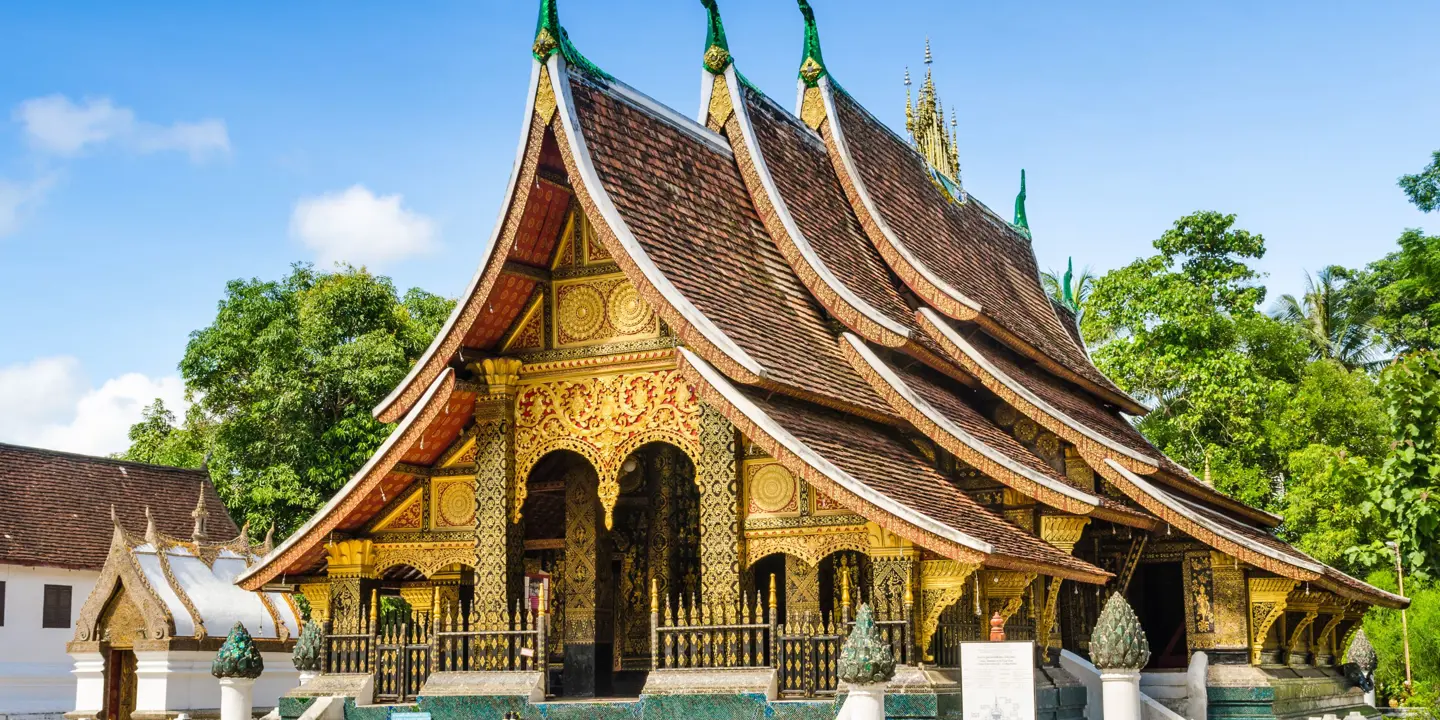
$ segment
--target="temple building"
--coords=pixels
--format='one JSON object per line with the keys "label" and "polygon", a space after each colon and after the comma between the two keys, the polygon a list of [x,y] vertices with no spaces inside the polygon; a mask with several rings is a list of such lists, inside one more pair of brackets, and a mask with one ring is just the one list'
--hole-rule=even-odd
{"label": "temple building", "polygon": [[115,535],[113,517],[135,529],[146,527],[146,512],[161,532],[184,534],[192,532],[197,496],[209,506],[209,532],[231,538],[240,531],[227,515],[205,471],[154,465],[0,443],[0,716],[12,720],[58,720],[76,705],[76,677],[66,644],[75,639],[87,599],[104,575]]}
{"label": "temple building", "polygon": [[[222,510],[212,512],[209,507],[220,507],[207,477],[200,485],[200,496],[188,516],[192,527],[187,538],[161,533],[149,506],[143,506],[143,534],[126,530],[115,509],[111,509],[111,541],[99,577],[79,610],[68,652],[73,661],[73,709],[64,716],[70,720],[169,720],[183,714],[193,718],[218,717],[221,704],[221,689],[210,667],[228,632],[239,622],[251,634],[266,666],[254,688],[255,702],[266,710],[277,706],[280,695],[298,686],[299,676],[290,656],[300,631],[300,614],[291,595],[279,592],[246,592],[234,584],[241,572],[273,547],[269,536],[257,544],[248,538],[248,526],[238,530]],[[226,532],[221,540],[210,540],[215,531]]]}
{"label": "temple building", "polygon": [[878,121],[827,69],[812,8],[802,0],[803,48],[793,105],[772,100],[740,74],[714,0],[708,0],[699,110],[692,116],[664,106],[586,60],[560,25],[555,0],[542,0],[521,131],[504,207],[478,271],[433,345],[374,413],[395,429],[366,465],[299,530],[237,578],[248,591],[293,585],[327,629],[322,675],[306,687],[368,704],[415,704],[436,714],[525,709],[548,698],[636,697],[644,717],[680,717],[682,698],[735,694],[737,703],[813,702],[819,718],[837,690],[835,656],[857,605],[870,603],[923,718],[956,716],[961,642],[998,638],[1034,641],[1038,704],[1047,717],[1080,718],[1087,699],[1078,679],[1059,665],[1062,656],[1083,659],[1100,607],[1118,592],[1134,604],[1152,648],[1151,674],[1188,668],[1200,652],[1209,664],[1208,715],[1263,717],[1339,713],[1361,701],[1336,665],[1367,606],[1404,606],[1405,601],[1316,562],[1273,536],[1280,519],[1226,496],[1155,449],[1126,419],[1148,411],[1092,366],[1072,315],[1043,293],[1021,201],[1012,224],[963,189],[956,130],[947,126],[929,68],[901,135]]}

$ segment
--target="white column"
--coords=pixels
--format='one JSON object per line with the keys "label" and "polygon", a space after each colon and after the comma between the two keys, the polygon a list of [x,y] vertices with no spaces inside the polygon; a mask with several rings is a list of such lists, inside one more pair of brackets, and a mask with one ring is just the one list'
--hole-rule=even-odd
{"label": "white column", "polygon": [[75,704],[73,709],[75,714],[90,714],[97,715],[103,712],[104,703],[105,669],[105,656],[98,652],[70,653],[74,666],[72,672],[76,680]]}
{"label": "white column", "polygon": [[885,720],[884,707],[884,694],[886,683],[877,683],[868,685],[849,685],[847,698],[835,720]]}
{"label": "white column", "polygon": [[1103,669],[1100,674],[1102,689],[1104,720],[1141,720],[1142,710],[1139,685],[1140,671],[1125,669]]}
{"label": "white column", "polygon": [[301,671],[298,676],[298,684],[303,687],[305,685],[320,673],[313,671]]}
{"label": "white column", "polygon": [[1372,707],[1377,707],[1377,694],[1372,681],[1372,685],[1370,690],[1365,691],[1364,696],[1364,702]]}
{"label": "white column", "polygon": [[220,720],[252,720],[253,700],[252,696],[255,680],[251,678],[221,678],[219,681],[221,693]]}

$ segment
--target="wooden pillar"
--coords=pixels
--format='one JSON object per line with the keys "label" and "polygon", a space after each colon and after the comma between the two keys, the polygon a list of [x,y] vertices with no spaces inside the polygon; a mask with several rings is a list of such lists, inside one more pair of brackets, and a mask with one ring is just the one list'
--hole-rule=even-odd
{"label": "wooden pillar", "polygon": [[1283,645],[1284,635],[1283,618],[1288,604],[1289,594],[1296,584],[1295,580],[1279,577],[1251,577],[1248,583],[1250,628],[1249,641],[1251,665],[1260,665],[1265,658],[1267,639],[1273,626],[1280,624],[1280,637]]}
{"label": "wooden pillar", "polygon": [[492,358],[473,365],[487,382],[487,391],[477,399],[475,407],[476,478],[475,585],[472,612],[486,628],[498,628],[509,605],[508,599],[519,595],[521,549],[514,547],[524,542],[511,528],[508,516],[512,515],[517,524],[520,520],[519,509],[516,505],[513,404],[521,361],[513,358]]}
{"label": "wooden pillar", "polygon": [[700,491],[700,527],[701,601],[718,606],[738,607],[741,589],[741,534],[740,530],[738,432],[714,407],[702,404],[699,421],[699,456],[696,460],[696,482]]}

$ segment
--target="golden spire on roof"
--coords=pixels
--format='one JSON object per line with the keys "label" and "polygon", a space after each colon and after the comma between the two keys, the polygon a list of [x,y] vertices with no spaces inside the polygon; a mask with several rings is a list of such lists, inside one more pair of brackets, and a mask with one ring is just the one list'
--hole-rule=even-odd
{"label": "golden spire on roof", "polygon": [[207,525],[209,513],[205,503],[205,485],[203,481],[200,484],[200,491],[198,500],[195,509],[191,512],[191,516],[194,520],[194,527],[192,533],[192,541],[198,544],[207,539]]}
{"label": "golden spire on roof", "polygon": [[916,99],[912,104],[909,88],[910,82],[908,67],[904,76],[907,89],[906,110],[906,128],[916,149],[934,169],[958,185],[960,184],[960,167],[958,159],[958,124],[952,115],[951,127],[946,129],[944,111],[934,85],[932,68],[933,57],[927,36],[925,50],[926,75]]}

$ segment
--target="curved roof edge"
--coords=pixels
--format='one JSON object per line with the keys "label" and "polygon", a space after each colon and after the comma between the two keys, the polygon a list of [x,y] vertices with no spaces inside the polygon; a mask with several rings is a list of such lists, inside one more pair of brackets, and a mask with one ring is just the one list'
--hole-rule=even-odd
{"label": "curved roof edge", "polygon": [[957,425],[911,389],[864,341],[852,334],[846,332],[841,341],[842,350],[863,377],[904,416],[928,437],[989,476],[1047,505],[1071,513],[1088,515],[1100,505],[1100,497],[1056,481],[1018,463]]}
{"label": "curved roof edge", "polygon": [[[571,175],[572,188],[588,215],[594,219],[597,233],[603,242],[610,241],[620,247],[608,249],[646,299],[687,344],[706,350],[706,355],[739,381],[748,384],[758,384],[766,379],[766,369],[729,337],[675,287],[650,258],[623,219],[608,194],[594,167],[574,106],[565,60],[557,54],[549,58],[550,78],[558,106],[559,142],[562,157]],[[689,129],[690,121],[665,108],[665,115],[682,128]],[[636,101],[651,109],[664,107],[641,95]],[[706,142],[716,142],[706,136]]]}
{"label": "curved roof edge", "polygon": [[[1334,576],[1343,574],[1292,548],[1293,555],[1269,548],[1206,517],[1204,510],[1185,500],[1163,491],[1111,459],[1096,460],[1097,470],[1134,500],[1189,535],[1245,562],[1294,580],[1315,583],[1345,596],[1364,595],[1363,599],[1374,604],[1397,609],[1409,605],[1408,599],[1351,579],[1354,583],[1342,583]],[[1257,533],[1270,534],[1261,528],[1251,528]]]}
{"label": "curved roof edge", "polygon": [[255,591],[281,573],[290,562],[306,553],[339,523],[348,507],[361,502],[390,472],[412,445],[418,441],[431,422],[447,404],[456,386],[455,371],[447,367],[431,383],[423,395],[370,458],[335,495],[302,526],[277,547],[237,577],[236,584],[247,590]]}
{"label": "curved roof edge", "polygon": [[518,183],[527,166],[527,156],[533,154],[538,160],[540,144],[535,136],[535,104],[543,66],[537,61],[532,66],[520,137],[510,176],[489,241],[487,253],[454,309],[430,345],[413,366],[406,376],[371,412],[381,422],[394,422],[413,405],[418,396],[414,388],[427,386],[449,361],[449,356],[458,350],[467,328],[461,326],[462,317],[476,317],[503,264],[503,254],[498,253],[509,215],[516,200],[517,188],[528,188],[528,184]]}
{"label": "curved roof edge", "polygon": [[845,506],[901,537],[957,561],[979,563],[985,566],[1034,570],[1038,568],[1053,576],[1091,583],[1104,583],[1108,573],[1084,573],[1031,559],[1019,560],[996,554],[994,546],[899,503],[848,474],[787,430],[743,394],[721,373],[691,351],[681,348],[681,368],[692,380],[704,401],[716,408],[750,440],[764,449],[791,471]]}
{"label": "curved roof edge", "polygon": [[818,85],[823,99],[826,113],[825,126],[830,132],[822,135],[830,152],[837,175],[863,227],[882,256],[905,284],[930,304],[940,308],[946,315],[971,321],[983,312],[980,305],[936,276],[901,243],[871,198],[850,151],[836,110],[832,84],[828,76],[820,78]]}
{"label": "curved roof edge", "polygon": [[[871,341],[887,347],[901,347],[911,341],[911,330],[887,317],[871,304],[858,296],[833,273],[798,226],[774,180],[750,119],[749,104],[744,97],[732,63],[724,73],[733,109],[732,118],[739,130],[740,142],[732,145],[748,186],[754,179],[760,186],[748,188],[769,233],[798,276],[828,311],[853,331]],[[753,169],[753,173],[743,172],[747,164]]]}

